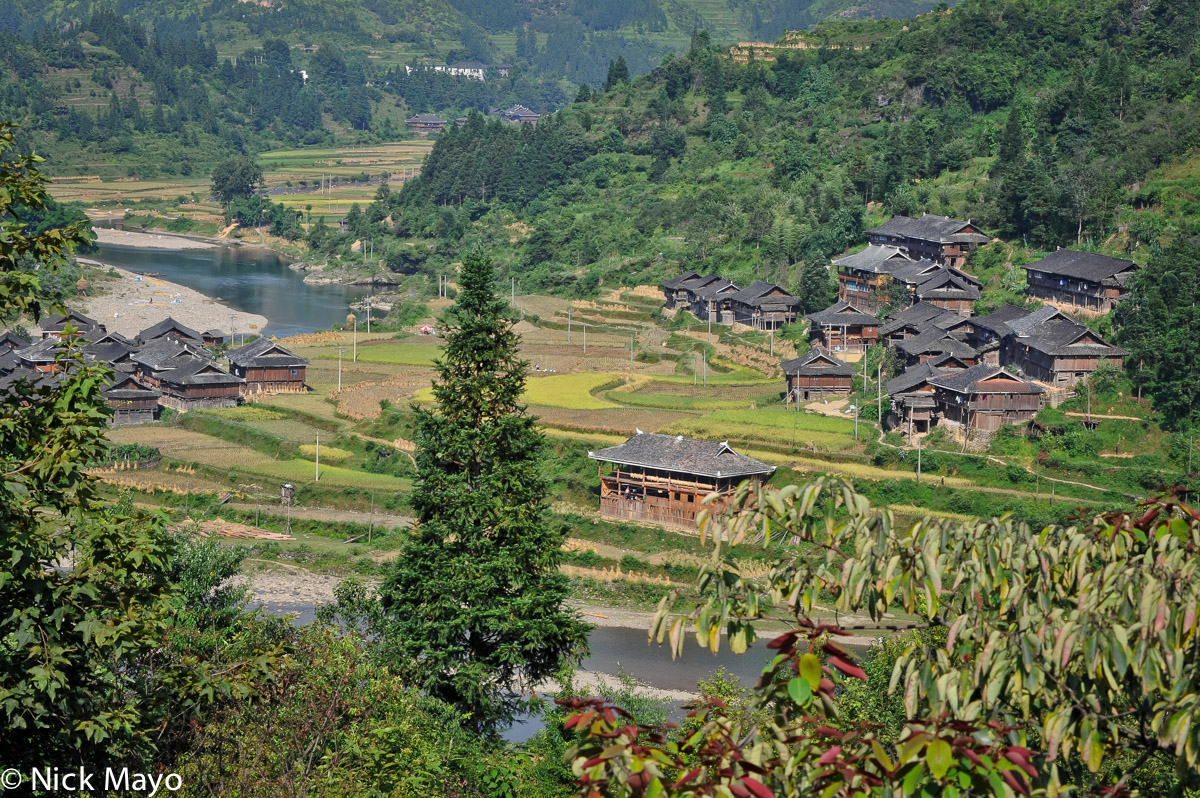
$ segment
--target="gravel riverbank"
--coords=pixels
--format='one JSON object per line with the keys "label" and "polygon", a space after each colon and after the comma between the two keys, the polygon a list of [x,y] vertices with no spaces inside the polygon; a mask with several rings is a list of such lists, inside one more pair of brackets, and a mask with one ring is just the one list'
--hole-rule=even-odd
{"label": "gravel riverbank", "polygon": [[265,316],[236,310],[215,299],[184,286],[157,278],[140,275],[87,258],[79,258],[79,262],[118,272],[116,282],[105,284],[103,295],[79,299],[83,312],[105,325],[109,331],[130,337],[170,316],[179,322],[201,332],[216,328],[227,334],[259,334],[269,322]]}

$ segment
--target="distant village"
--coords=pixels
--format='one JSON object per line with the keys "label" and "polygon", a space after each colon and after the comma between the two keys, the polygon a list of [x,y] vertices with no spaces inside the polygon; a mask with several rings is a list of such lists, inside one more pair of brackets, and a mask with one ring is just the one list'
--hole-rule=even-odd
{"label": "distant village", "polygon": [[[409,131],[424,135],[440,132],[449,122],[435,114],[421,113],[406,120],[406,126]],[[494,115],[504,121],[516,124],[535,124],[542,115],[522,105],[515,105],[508,108],[494,111]],[[466,124],[467,116],[459,116],[454,121],[459,128]]]}
{"label": "distant village", "polygon": [[[1063,249],[1024,267],[1028,275],[1028,295],[1047,304],[1034,311],[1007,305],[983,316],[973,316],[982,283],[961,268],[971,250],[989,238],[970,222],[928,214],[918,218],[899,216],[867,232],[868,247],[833,262],[838,282],[838,302],[808,316],[810,352],[782,363],[785,401],[800,403],[850,396],[856,361],[876,342],[894,348],[905,368],[883,387],[891,402],[883,426],[917,437],[939,424],[980,443],[1004,425],[1029,423],[1043,406],[1056,405],[1071,395],[1071,388],[1105,362],[1118,363],[1126,353],[1063,311],[1085,316],[1106,313],[1125,295],[1125,285],[1137,266],[1131,260]],[[688,271],[662,284],[667,310],[686,309],[702,321],[774,331],[797,320],[800,302],[780,286],[757,282],[744,289],[719,276]]]}
{"label": "distant village", "polygon": [[103,324],[72,310],[67,314],[44,318],[38,331],[42,337],[32,344],[9,332],[0,334],[0,388],[24,379],[32,388],[62,380],[62,365],[58,361],[61,346],[68,338],[83,343],[82,354],[87,361],[110,364],[115,374],[102,393],[112,410],[114,427],[156,421],[163,406],[178,411],[232,407],[250,395],[305,392],[307,361],[266,337],[218,354],[232,344],[220,330],[196,331],[169,317],[144,330],[132,339],[108,332]]}

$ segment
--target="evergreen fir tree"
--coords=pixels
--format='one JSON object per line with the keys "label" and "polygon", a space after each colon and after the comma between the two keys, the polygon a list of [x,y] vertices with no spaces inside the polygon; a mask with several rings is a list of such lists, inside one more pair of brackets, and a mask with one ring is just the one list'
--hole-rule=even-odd
{"label": "evergreen fir tree", "polygon": [[569,588],[556,567],[564,534],[547,524],[546,481],[542,473],[544,441],[521,402],[527,364],[518,357],[518,340],[504,303],[493,292],[494,269],[489,258],[477,252],[464,258],[456,304],[443,317],[446,342],[434,386],[437,408],[416,410],[415,431],[419,475],[411,498],[416,527],[380,591],[386,654],[417,687],[470,713],[472,726],[489,732],[513,718],[524,704],[523,692],[569,663],[578,663],[586,648],[587,626],[563,605]]}
{"label": "evergreen fir tree", "polygon": [[630,76],[628,66],[622,54],[616,60],[610,62],[605,83],[603,89],[607,91],[629,82]]}

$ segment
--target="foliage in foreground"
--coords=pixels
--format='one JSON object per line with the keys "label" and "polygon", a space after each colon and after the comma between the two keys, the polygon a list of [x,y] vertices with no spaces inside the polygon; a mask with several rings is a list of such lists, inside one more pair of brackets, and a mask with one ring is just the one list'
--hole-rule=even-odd
{"label": "foliage in foreground", "polygon": [[[734,651],[744,651],[755,639],[755,624],[769,617],[785,616],[795,628],[767,644],[777,653],[756,687],[752,707],[769,715],[754,723],[712,699],[694,708],[691,721],[700,729],[681,743],[667,738],[661,729],[639,726],[606,702],[574,700],[571,725],[585,734],[572,753],[583,793],[631,796],[968,795],[1032,795],[1164,793],[1200,786],[1200,516],[1188,507],[1162,501],[1061,527],[1034,530],[1007,517],[967,522],[922,521],[898,528],[889,513],[876,511],[845,482],[827,477],[806,485],[761,491],[742,486],[730,515],[707,522],[713,557],[698,577],[705,601],[687,617],[670,617],[671,595],[661,604],[651,636],[681,652],[689,619],[700,644],[717,650],[724,631]],[[910,635],[895,657],[888,688],[903,695],[904,724],[898,736],[878,724],[838,720],[846,684],[869,678],[838,640],[849,627],[836,625],[842,614],[870,615],[872,629],[896,628],[895,610],[922,617],[920,626],[945,633]],[[746,545],[784,546],[773,570],[761,583],[740,573],[739,554]]]}

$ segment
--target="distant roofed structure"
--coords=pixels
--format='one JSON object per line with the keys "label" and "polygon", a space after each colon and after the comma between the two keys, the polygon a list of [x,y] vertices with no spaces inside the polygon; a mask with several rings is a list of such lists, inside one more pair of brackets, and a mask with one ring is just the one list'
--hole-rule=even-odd
{"label": "distant roofed structure", "polygon": [[64,315],[55,314],[45,317],[38,326],[45,336],[49,336],[60,339],[68,336],[66,330],[68,326],[75,329],[74,335],[90,340],[107,332],[104,325],[78,311],[71,309]]}
{"label": "distant roofed structure", "polygon": [[961,267],[970,251],[980,244],[986,243],[990,239],[969,220],[965,221],[931,214],[925,214],[919,218],[896,216],[884,224],[866,231],[869,241],[875,245],[896,247],[903,250],[913,259],[926,258],[942,265]]}
{"label": "distant roofed structure", "polygon": [[161,321],[141,331],[137,337],[139,343],[146,344],[164,337],[172,337],[180,342],[196,347],[204,347],[203,333],[188,327],[169,316]]}
{"label": "distant roofed structure", "polygon": [[834,397],[846,397],[851,393],[852,381],[855,372],[853,367],[820,348],[815,348],[800,357],[785,361],[781,365],[786,381],[786,392],[787,400],[796,402],[817,401]]}
{"label": "distant roofed structure", "polygon": [[445,127],[446,121],[435,114],[421,113],[406,119],[406,125],[409,131],[415,132],[424,135],[439,132]]}
{"label": "distant roofed structure", "polygon": [[833,353],[859,353],[864,352],[877,341],[880,322],[876,317],[855,308],[845,302],[838,302],[828,308],[808,315],[811,325],[809,332],[809,339],[813,344]]}
{"label": "distant roofed structure", "polygon": [[536,123],[542,114],[518,104],[497,112],[500,117],[507,121],[515,123]]}
{"label": "distant roofed structure", "polygon": [[[760,482],[774,471],[774,467],[737,453],[727,442],[706,441],[638,431],[623,444],[587,453],[590,459],[598,461],[601,486],[600,512],[607,517],[694,528],[701,509],[717,515],[724,509],[738,485],[747,479]],[[706,506],[703,500],[712,493],[717,496]]]}
{"label": "distant roofed structure", "polygon": [[1096,253],[1060,249],[1040,260],[1023,266],[1027,274],[1028,292],[1031,296],[1050,302],[1058,303],[1096,313],[1108,313],[1127,293],[1127,284],[1138,268],[1136,263],[1130,259],[1112,257]]}
{"label": "distant roofed structure", "polygon": [[228,353],[231,374],[245,380],[245,393],[302,393],[307,391],[306,378],[306,368],[311,363],[269,338],[261,338]]}

